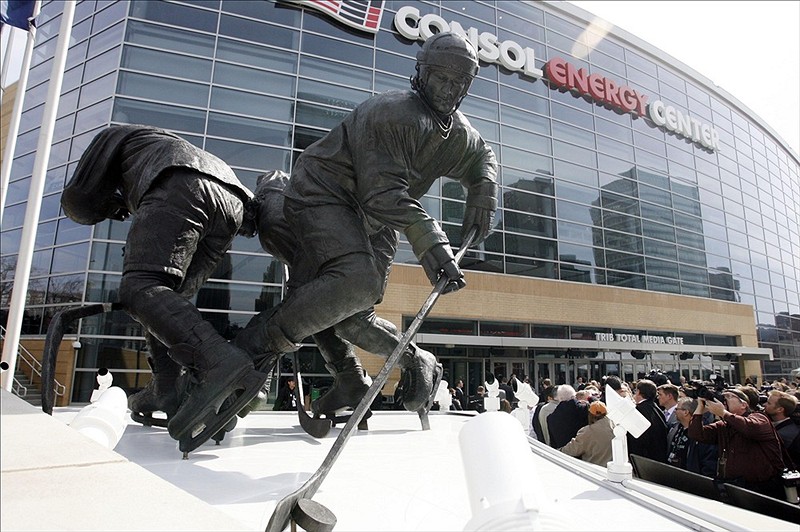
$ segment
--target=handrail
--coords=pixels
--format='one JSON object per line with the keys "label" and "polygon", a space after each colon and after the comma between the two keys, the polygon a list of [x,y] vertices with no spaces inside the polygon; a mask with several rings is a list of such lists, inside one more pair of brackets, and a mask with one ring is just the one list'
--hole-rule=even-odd
{"label": "handrail", "polygon": [[[42,374],[42,363],[34,357],[22,344],[19,344],[18,349],[18,359],[25,363],[31,370],[34,373],[41,378]],[[57,381],[54,381],[54,388],[56,396],[63,396],[66,392],[66,387]],[[23,393],[17,393],[18,396],[25,397],[27,393],[27,388],[19,383],[15,377],[14,382],[17,386],[17,390],[21,389]],[[5,335],[6,329],[0,324],[0,338],[5,340]]]}

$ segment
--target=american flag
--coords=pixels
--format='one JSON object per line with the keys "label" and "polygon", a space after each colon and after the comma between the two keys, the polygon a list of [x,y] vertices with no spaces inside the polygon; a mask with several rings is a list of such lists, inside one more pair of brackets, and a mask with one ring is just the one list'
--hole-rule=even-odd
{"label": "american flag", "polygon": [[377,33],[379,29],[383,10],[384,0],[289,0],[293,3],[307,6],[325,13],[337,20],[351,27],[372,33]]}

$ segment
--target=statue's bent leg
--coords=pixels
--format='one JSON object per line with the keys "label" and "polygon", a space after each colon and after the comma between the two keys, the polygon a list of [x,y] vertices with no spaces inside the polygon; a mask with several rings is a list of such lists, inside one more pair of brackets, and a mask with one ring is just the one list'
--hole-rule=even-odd
{"label": "statue's bent leg", "polygon": [[[398,364],[401,369],[401,385],[403,389],[403,405],[407,411],[417,411],[428,406],[442,376],[442,366],[436,360],[434,355],[411,342],[401,357]],[[394,324],[376,315],[373,309],[352,316],[336,326],[335,330],[342,338],[367,351],[383,357],[388,358],[397,346],[400,338],[400,334]]]}
{"label": "statue's bent leg", "polygon": [[147,338],[149,349],[147,361],[152,371],[152,378],[144,388],[128,398],[128,407],[131,411],[131,416],[133,420],[148,426],[155,424],[161,426],[166,426],[166,423],[154,422],[153,413],[157,411],[164,412],[167,416],[167,420],[176,412],[180,404],[180,399],[177,387],[177,380],[182,368],[169,357],[167,347],[148,333]]}
{"label": "statue's bent leg", "polygon": [[347,408],[355,408],[366,393],[369,388],[369,384],[365,377],[364,371],[359,360],[354,351],[353,346],[339,338],[331,327],[312,336],[326,363],[326,368],[334,377],[334,382],[330,389],[319,398],[312,402],[312,411],[316,416],[323,415],[327,417],[334,417],[338,411]]}
{"label": "statue's bent leg", "polygon": [[[198,310],[189,301],[166,286],[164,275],[152,272],[126,272],[120,287],[120,298],[127,311],[135,318],[156,338],[169,348],[169,357],[187,369],[186,378],[191,380],[181,405],[170,418],[168,425],[170,436],[182,442],[192,433],[191,440],[208,439],[227,424],[244,405],[258,393],[263,381],[255,382],[252,362],[247,354],[229,343],[217,333],[211,324],[203,320]],[[232,401],[225,401],[231,394],[237,398]]]}

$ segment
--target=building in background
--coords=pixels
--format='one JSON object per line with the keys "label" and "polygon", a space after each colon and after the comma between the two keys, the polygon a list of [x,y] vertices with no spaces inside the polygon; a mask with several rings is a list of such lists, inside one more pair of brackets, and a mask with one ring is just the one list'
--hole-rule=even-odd
{"label": "building in background", "polygon": [[[721,372],[728,381],[783,378],[800,365],[800,159],[776,133],[746,107],[702,75],[631,34],[592,26],[593,15],[566,3],[370,1],[366,12],[325,13],[295,2],[207,0],[194,2],[123,2],[84,0],[77,5],[40,217],[22,338],[35,352],[55,311],[68,305],[115,300],[128,224],[109,220],[91,228],[73,223],[59,209],[60,194],[86,145],[100,129],[112,123],[142,123],[167,128],[228,162],[248,187],[267,169],[291,170],[295,157],[371,94],[408,87],[421,39],[441,29],[463,31],[478,45],[482,69],[461,109],[494,149],[500,165],[501,200],[493,236],[465,259],[468,288],[441,299],[416,339],[444,362],[447,380],[463,379],[470,394],[489,372],[569,383],[615,373],[630,381],[656,370],[689,379]],[[43,2],[1,233],[2,287],[1,311],[6,315],[61,10],[60,2]],[[195,300],[207,319],[229,338],[259,311],[277,304],[283,293],[283,267],[260,250],[257,239],[240,238]],[[66,401],[88,402],[97,368],[108,367],[128,391],[144,386],[149,377],[141,327],[122,312],[85,318],[70,329],[74,360],[58,379],[68,387]],[[410,322],[431,288],[406,242],[402,242],[380,314],[401,326]],[[458,246],[465,195],[459,184],[442,178],[422,201]],[[322,360],[310,345],[301,351],[305,372],[317,387],[327,384]],[[368,370],[374,374],[383,361],[365,356]]]}

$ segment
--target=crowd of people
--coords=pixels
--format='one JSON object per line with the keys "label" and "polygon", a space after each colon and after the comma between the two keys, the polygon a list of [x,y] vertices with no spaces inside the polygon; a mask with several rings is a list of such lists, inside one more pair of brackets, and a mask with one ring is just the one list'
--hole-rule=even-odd
{"label": "crowd of people", "polygon": [[[637,438],[627,434],[628,454],[641,456],[785,501],[783,474],[800,467],[800,389],[796,378],[793,383],[783,379],[758,388],[751,384],[729,385],[715,375],[710,380],[674,383],[661,373],[653,372],[647,377],[628,383],[615,376],[602,377],[601,381],[577,382],[575,386],[564,384],[555,386],[546,378],[540,383],[538,404],[531,408],[530,436],[569,455],[605,467],[612,459],[613,421],[608,417],[606,385],[621,397],[632,402],[638,412],[649,421],[649,427]],[[481,410],[477,400],[469,400],[467,408]]]}

